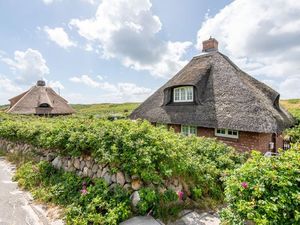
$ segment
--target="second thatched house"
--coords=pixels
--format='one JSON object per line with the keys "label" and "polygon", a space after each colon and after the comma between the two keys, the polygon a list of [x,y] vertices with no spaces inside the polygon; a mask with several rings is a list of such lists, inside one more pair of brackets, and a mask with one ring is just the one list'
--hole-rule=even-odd
{"label": "second thatched house", "polygon": [[51,87],[47,87],[44,81],[41,80],[36,82],[38,83],[32,87],[27,91],[13,98],[9,99],[10,103],[10,107],[7,111],[8,113],[17,114],[21,114],[44,115],[67,115],[72,114],[75,112],[71,106],[69,106],[67,101],[56,93]]}
{"label": "second thatched house", "polygon": [[130,119],[145,119],[155,124],[164,124],[185,135],[193,135],[211,137],[215,137],[224,142],[241,150],[250,150],[255,149],[263,152],[270,151],[277,151],[278,148],[283,148],[282,130],[293,126],[294,120],[291,115],[280,106],[279,101],[280,95],[268,86],[247,74],[240,69],[227,57],[218,51],[218,43],[213,37],[208,40],[203,42],[203,54],[195,57],[180,71],[171,79],[144,102],[130,115]]}

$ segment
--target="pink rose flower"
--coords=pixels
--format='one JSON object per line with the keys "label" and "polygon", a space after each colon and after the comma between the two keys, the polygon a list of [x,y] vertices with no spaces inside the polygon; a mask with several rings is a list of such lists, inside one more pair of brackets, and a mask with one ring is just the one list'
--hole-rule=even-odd
{"label": "pink rose flower", "polygon": [[182,191],[178,191],[177,193],[178,197],[179,200],[183,200],[184,193]]}
{"label": "pink rose flower", "polygon": [[241,185],[244,189],[247,189],[248,187],[248,183],[246,182],[242,182]]}

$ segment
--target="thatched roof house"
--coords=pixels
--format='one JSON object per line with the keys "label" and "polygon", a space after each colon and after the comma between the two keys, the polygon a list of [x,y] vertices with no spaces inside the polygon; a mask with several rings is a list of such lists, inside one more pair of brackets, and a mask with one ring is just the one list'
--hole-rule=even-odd
{"label": "thatched roof house", "polygon": [[8,113],[19,114],[23,114],[46,115],[66,115],[71,114],[75,112],[65,99],[58,95],[52,88],[45,85],[45,81],[38,81],[36,85],[32,87],[27,91],[13,98],[9,99],[10,103],[10,107],[7,111]]}
{"label": "thatched roof house", "polygon": [[[280,106],[279,101],[280,95],[268,86],[247,74],[236,66],[229,58],[218,51],[218,42],[212,38],[203,43],[203,54],[195,57],[180,71],[171,79],[144,102],[130,115],[131,120],[140,118],[148,120],[153,123],[166,124],[173,126],[176,131],[186,134],[196,134],[200,136],[204,136],[217,137],[235,146],[245,149],[255,148],[264,151],[268,149],[271,141],[276,145],[275,137],[279,136],[283,130],[292,126],[295,121],[288,112]],[[269,134],[272,136],[262,144],[260,142],[262,134]],[[248,145],[243,138],[247,139],[250,144],[255,138],[257,143],[248,147]],[[281,147],[281,143],[274,147]],[[253,137],[254,133],[257,137]]]}

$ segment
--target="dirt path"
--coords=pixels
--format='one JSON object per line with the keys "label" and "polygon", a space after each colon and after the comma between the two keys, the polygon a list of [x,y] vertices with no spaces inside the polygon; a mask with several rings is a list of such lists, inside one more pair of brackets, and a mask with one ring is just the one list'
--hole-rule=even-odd
{"label": "dirt path", "polygon": [[14,173],[14,166],[9,163],[2,157],[0,157],[0,225],[63,225],[62,221],[51,221],[46,217],[46,213],[41,206],[34,204],[30,195],[26,192],[22,191],[18,189],[17,183],[12,181],[12,177]]}

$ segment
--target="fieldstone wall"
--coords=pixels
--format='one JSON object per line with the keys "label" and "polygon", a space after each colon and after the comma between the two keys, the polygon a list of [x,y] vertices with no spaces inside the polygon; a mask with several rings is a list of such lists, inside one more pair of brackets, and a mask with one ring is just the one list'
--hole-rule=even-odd
{"label": "fieldstone wall", "polygon": [[[117,184],[126,189],[132,193],[131,197],[133,206],[136,206],[140,199],[138,191],[141,188],[145,186],[154,186],[152,183],[144,184],[136,174],[131,176],[115,168],[108,164],[101,164],[97,163],[94,159],[89,156],[73,157],[63,157],[58,155],[55,150],[41,149],[25,143],[18,143],[0,139],[0,148],[6,152],[15,153],[34,153],[35,157],[38,161],[45,160],[51,162],[54,167],[60,169],[71,172],[75,172],[78,176],[94,178],[102,178],[106,181],[110,188],[114,188]],[[178,179],[173,179],[164,182],[164,185],[159,187],[159,191],[163,192],[168,189],[174,190],[176,192],[181,196],[184,192],[188,197],[190,193],[188,186],[183,182]],[[112,172],[112,168],[118,172],[114,173]]]}

